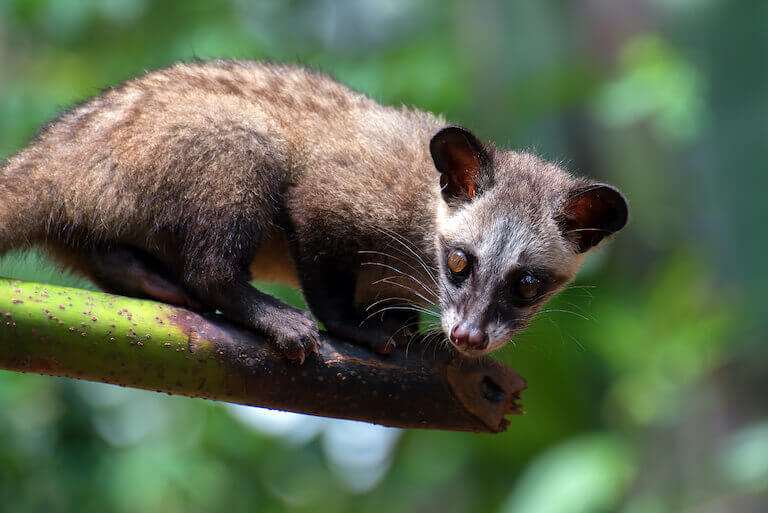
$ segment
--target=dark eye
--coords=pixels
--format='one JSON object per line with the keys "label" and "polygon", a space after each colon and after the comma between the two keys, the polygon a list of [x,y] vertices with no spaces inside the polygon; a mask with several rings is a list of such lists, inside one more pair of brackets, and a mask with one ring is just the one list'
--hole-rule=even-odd
{"label": "dark eye", "polygon": [[462,250],[454,249],[448,254],[447,265],[451,272],[453,274],[457,276],[466,276],[470,269],[469,260],[466,254]]}
{"label": "dark eye", "polygon": [[541,287],[540,280],[530,273],[524,273],[519,277],[517,282],[515,285],[515,295],[519,298],[525,300],[531,300],[535,298],[539,295]]}

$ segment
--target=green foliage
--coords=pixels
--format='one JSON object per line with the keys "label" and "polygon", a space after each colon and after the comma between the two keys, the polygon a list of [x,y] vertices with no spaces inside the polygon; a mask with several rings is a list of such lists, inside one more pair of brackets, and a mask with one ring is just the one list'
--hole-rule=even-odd
{"label": "green foliage", "polygon": [[605,435],[594,435],[590,437],[572,439],[545,452],[532,462],[518,481],[509,499],[501,510],[505,513],[535,513],[545,511],[552,513],[584,513],[610,510],[626,491],[632,477],[632,460],[624,443]]}
{"label": "green foliage", "polygon": [[[325,70],[383,102],[411,104],[439,112],[506,146],[531,147],[575,171],[619,184],[629,198],[633,221],[609,247],[591,257],[578,283],[551,303],[530,329],[497,355],[527,377],[526,415],[514,418],[508,432],[494,437],[453,433],[379,431],[305,417],[286,417],[246,412],[202,401],[39,376],[0,372],[0,509],[13,512],[258,511],[626,512],[737,511],[742,496],[758,505],[766,491],[765,367],[764,350],[764,287],[750,288],[764,281],[764,209],[748,199],[763,190],[764,145],[746,145],[764,135],[767,85],[757,79],[765,58],[749,54],[765,42],[766,4],[760,1],[735,9],[714,1],[641,2],[648,16],[595,2],[408,1],[301,0],[286,1],[8,0],[0,3],[0,157],[10,156],[62,109],[147,69],[197,57],[266,58],[301,62]],[[10,256],[0,261],[0,275],[81,287],[89,285],[52,267],[41,257]],[[300,305],[298,292],[265,285],[271,291]]]}
{"label": "green foliage", "polygon": [[690,141],[701,132],[703,111],[702,98],[702,78],[697,69],[662,38],[655,35],[648,35],[630,40],[622,50],[617,78],[606,84],[598,97],[597,112],[600,119],[612,126],[621,126],[645,120],[650,122],[655,134],[661,142],[676,143]]}

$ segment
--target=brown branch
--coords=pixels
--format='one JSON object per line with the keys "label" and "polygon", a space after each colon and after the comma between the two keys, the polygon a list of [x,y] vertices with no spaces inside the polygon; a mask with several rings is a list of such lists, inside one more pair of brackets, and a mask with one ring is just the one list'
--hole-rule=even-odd
{"label": "brown branch", "polygon": [[0,283],[0,369],[72,377],[170,393],[330,417],[359,420],[388,426],[487,432],[502,432],[508,423],[504,415],[520,412],[517,400],[526,383],[515,371],[488,357],[469,359],[439,348],[412,345],[407,354],[401,350],[387,356],[374,355],[364,348],[324,335],[320,352],[298,365],[275,353],[261,336],[231,325],[218,316],[208,317],[160,303],[72,289],[3,279]]}

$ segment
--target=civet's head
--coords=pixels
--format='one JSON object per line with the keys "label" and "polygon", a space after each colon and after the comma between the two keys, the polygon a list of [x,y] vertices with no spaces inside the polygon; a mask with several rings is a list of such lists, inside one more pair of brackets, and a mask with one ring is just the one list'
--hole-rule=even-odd
{"label": "civet's head", "polygon": [[430,151],[440,178],[443,199],[437,225],[436,246],[440,271],[441,322],[443,330],[455,347],[465,354],[483,354],[501,347],[517,332],[524,328],[542,305],[574,278],[587,252],[625,225],[628,217],[627,203],[620,191],[612,186],[572,177],[556,166],[530,154],[498,150],[483,144],[469,131],[457,126],[441,129],[431,140]]}

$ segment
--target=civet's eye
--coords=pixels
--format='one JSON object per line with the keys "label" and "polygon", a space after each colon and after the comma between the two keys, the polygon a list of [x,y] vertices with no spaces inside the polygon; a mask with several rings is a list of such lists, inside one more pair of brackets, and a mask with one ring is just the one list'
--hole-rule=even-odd
{"label": "civet's eye", "polygon": [[469,270],[469,260],[466,254],[462,250],[455,249],[450,252],[447,259],[447,264],[450,270],[454,275],[463,276],[467,274]]}
{"label": "civet's eye", "polygon": [[528,300],[536,298],[539,294],[541,286],[540,280],[530,273],[524,273],[519,278],[516,284],[515,294],[521,299]]}

